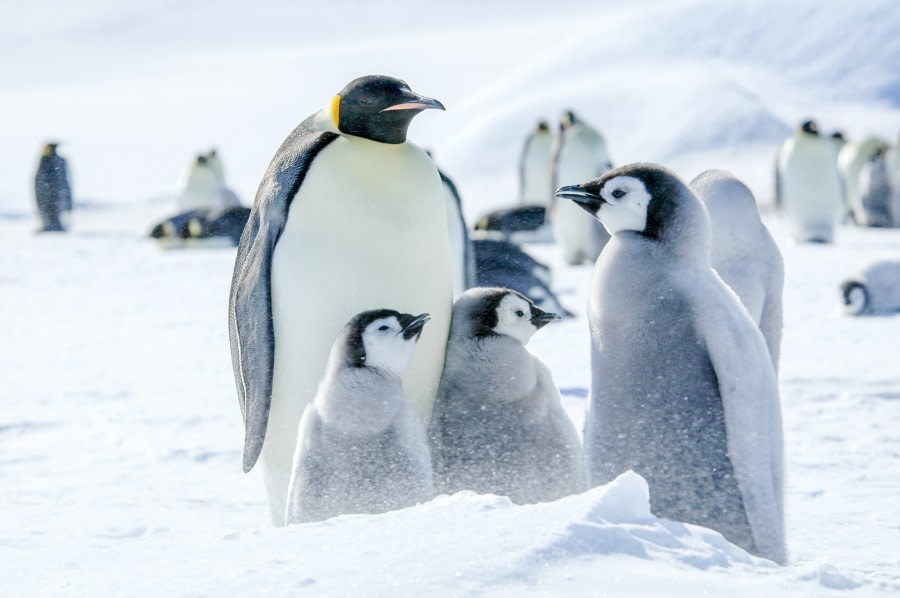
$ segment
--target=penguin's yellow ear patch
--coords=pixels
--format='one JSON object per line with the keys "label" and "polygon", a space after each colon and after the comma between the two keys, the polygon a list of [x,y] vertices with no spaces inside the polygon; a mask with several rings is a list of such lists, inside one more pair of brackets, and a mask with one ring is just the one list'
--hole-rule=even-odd
{"label": "penguin's yellow ear patch", "polygon": [[341,99],[341,95],[335,95],[331,103],[331,113],[333,122],[335,127],[339,129],[339,111]]}

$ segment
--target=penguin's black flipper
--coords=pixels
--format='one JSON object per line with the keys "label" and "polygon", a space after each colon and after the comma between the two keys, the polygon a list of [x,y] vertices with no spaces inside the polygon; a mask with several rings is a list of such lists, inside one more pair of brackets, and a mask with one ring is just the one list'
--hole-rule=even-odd
{"label": "penguin's black flipper", "polygon": [[285,226],[291,201],[302,183],[315,156],[338,136],[334,133],[316,131],[313,115],[302,122],[288,137],[279,149],[264,175],[238,248],[229,300],[229,331],[232,359],[239,401],[245,426],[243,468],[245,472],[251,470],[260,455],[265,437],[270,407],[274,366],[274,329],[272,320],[271,265],[275,246]]}

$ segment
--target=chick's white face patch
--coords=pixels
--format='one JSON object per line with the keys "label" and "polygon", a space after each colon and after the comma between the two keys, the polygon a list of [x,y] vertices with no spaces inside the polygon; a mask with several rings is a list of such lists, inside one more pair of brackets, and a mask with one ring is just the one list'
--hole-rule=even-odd
{"label": "chick's white face patch", "polygon": [[597,213],[597,217],[611,235],[624,230],[640,232],[645,231],[647,220],[647,209],[652,198],[641,180],[630,176],[617,176],[605,182],[600,192],[600,196],[605,202]]}
{"label": "chick's white face patch", "polygon": [[512,337],[518,340],[524,345],[538,329],[531,322],[532,312],[530,303],[515,295],[509,294],[504,297],[496,309],[498,322],[494,332]]}
{"label": "chick's white face patch", "polygon": [[416,342],[416,337],[409,339],[404,339],[402,326],[395,316],[378,319],[369,324],[363,332],[362,337],[366,357],[365,364],[369,367],[380,368],[386,370],[399,377],[405,371],[411,360]]}

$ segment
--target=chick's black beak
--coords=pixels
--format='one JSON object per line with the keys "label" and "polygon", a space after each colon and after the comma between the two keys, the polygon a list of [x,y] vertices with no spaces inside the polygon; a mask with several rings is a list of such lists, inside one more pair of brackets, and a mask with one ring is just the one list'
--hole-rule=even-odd
{"label": "chick's black beak", "polygon": [[583,185],[569,185],[556,190],[555,197],[569,199],[577,203],[580,207],[592,214],[596,214],[605,202],[599,194],[588,189]]}
{"label": "chick's black beak", "polygon": [[403,328],[402,333],[405,340],[409,340],[415,337],[417,341],[424,326],[430,319],[430,315],[427,313],[423,313],[413,318],[407,323],[403,323]]}
{"label": "chick's black beak", "polygon": [[531,322],[535,327],[539,329],[552,321],[559,320],[560,316],[554,313],[545,312],[536,307],[532,307],[532,313]]}

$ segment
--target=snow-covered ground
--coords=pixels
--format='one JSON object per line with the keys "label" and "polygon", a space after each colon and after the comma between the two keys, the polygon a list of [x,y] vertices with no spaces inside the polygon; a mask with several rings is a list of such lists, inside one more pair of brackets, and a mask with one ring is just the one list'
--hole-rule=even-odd
{"label": "snow-covered ground", "polygon": [[[266,164],[289,130],[356,75],[377,72],[402,76],[418,91],[442,99],[449,110],[418,116],[410,131],[460,186],[469,218],[514,200],[516,160],[522,138],[537,120],[573,108],[604,131],[616,163],[648,159],[672,166],[687,180],[709,166],[729,168],[748,182],[764,204],[772,193],[770,171],[779,140],[803,117],[817,116],[823,129],[894,137],[900,128],[900,6],[891,0],[860,2],[639,2],[616,8],[613,3],[467,2],[436,8],[391,1],[356,6],[348,0],[312,3],[271,2],[115,3],[96,0],[63,6],[46,0],[6,4],[12,17],[0,21],[0,399],[0,581],[4,595],[467,595],[630,596],[663,595],[896,595],[900,590],[900,317],[852,318],[839,314],[838,283],[884,254],[900,258],[900,231],[844,227],[833,245],[793,246],[773,213],[764,215],[786,257],[785,324],[780,384],[785,424],[789,566],[750,557],[709,530],[654,518],[647,510],[646,489],[635,475],[553,503],[518,507],[499,497],[461,494],[397,512],[277,529],[270,527],[259,472],[241,473],[242,428],[232,377],[225,316],[234,249],[162,251],[145,236],[153,222],[173,211],[174,182],[193,153],[218,146],[231,184],[248,203]],[[564,267],[551,245],[530,248],[554,268],[554,286],[575,317],[537,333],[529,347],[551,367],[573,421],[581,427],[589,382],[585,306],[591,269]],[[40,145],[49,137],[64,139],[77,200],[72,232],[35,237],[30,185]]]}

